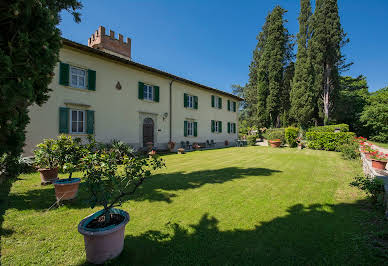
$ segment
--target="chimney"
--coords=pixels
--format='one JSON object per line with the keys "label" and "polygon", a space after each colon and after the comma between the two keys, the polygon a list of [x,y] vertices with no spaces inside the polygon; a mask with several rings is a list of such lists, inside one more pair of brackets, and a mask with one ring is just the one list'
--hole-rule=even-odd
{"label": "chimney", "polygon": [[127,37],[127,41],[125,43],[124,40],[123,35],[119,34],[119,39],[115,39],[115,32],[111,30],[107,36],[105,32],[105,27],[100,26],[96,32],[88,39],[88,46],[109,53],[126,59],[131,60],[131,39]]}

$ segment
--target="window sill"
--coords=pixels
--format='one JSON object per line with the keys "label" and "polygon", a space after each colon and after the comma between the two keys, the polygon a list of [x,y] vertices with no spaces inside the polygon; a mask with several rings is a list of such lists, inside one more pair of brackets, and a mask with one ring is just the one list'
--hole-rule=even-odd
{"label": "window sill", "polygon": [[83,88],[78,88],[70,86],[60,85],[68,89],[75,90],[75,91],[90,92],[96,92],[96,90],[90,90],[87,88],[81,89]]}

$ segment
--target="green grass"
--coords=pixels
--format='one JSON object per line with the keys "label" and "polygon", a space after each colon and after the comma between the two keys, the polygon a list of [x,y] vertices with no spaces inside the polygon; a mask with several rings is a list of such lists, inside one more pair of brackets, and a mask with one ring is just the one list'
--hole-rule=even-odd
{"label": "green grass", "polygon": [[367,142],[370,142],[377,146],[379,146],[379,147],[388,149],[388,143],[384,143],[372,141],[367,140],[369,141]]}
{"label": "green grass", "polygon": [[[343,160],[338,153],[284,148],[274,149],[263,147],[244,147],[194,152],[183,155],[164,155],[167,168],[156,173],[138,190],[134,198],[124,204],[122,208],[130,213],[131,219],[126,228],[124,252],[112,264],[158,265],[173,264],[177,265],[194,264],[279,264],[283,265],[302,264],[316,265],[327,264],[387,264],[387,222],[382,221],[383,211],[372,208],[362,193],[349,185],[353,177],[361,173],[360,162]],[[60,207],[46,211],[55,201],[53,186],[41,186],[38,174],[21,175],[10,189],[8,199],[6,186],[1,186],[0,197],[2,201],[0,217],[3,213],[1,248],[1,264],[6,265],[77,265],[85,263],[83,238],[77,231],[77,225],[82,218],[97,210],[88,208],[86,202],[87,196],[82,185],[78,199]]]}

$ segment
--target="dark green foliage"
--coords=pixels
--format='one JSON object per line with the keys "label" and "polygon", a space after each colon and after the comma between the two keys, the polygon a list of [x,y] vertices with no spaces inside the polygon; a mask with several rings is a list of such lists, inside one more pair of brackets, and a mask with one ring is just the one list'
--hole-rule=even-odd
{"label": "dark green foliage", "polygon": [[58,167],[60,158],[59,155],[59,151],[57,143],[58,142],[54,139],[44,139],[43,143],[38,144],[35,150],[34,151],[34,157],[36,166],[40,168],[45,168],[50,169]]}
{"label": "dark green foliage", "polygon": [[371,199],[373,203],[377,205],[382,205],[383,203],[384,191],[384,181],[378,178],[368,178],[364,176],[358,176],[353,179],[356,179],[349,184],[352,186],[357,187],[362,190],[366,192]]}
{"label": "dark green foliage", "polygon": [[322,126],[312,127],[307,130],[310,132],[335,132],[338,128],[340,131],[341,132],[349,132],[349,125],[345,124],[336,124],[338,125],[334,125]]}
{"label": "dark green foliage", "polygon": [[295,69],[294,63],[292,61],[285,69],[283,77],[282,100],[281,107],[282,112],[282,116],[281,121],[282,119],[282,126],[285,127],[289,125],[290,123],[290,114],[289,114],[291,106],[290,99],[291,86],[294,75]]}
{"label": "dark green foliage", "polygon": [[34,104],[42,105],[49,97],[50,90],[48,86],[54,74],[53,70],[57,62],[61,41],[60,32],[57,26],[60,20],[60,11],[67,10],[73,14],[76,21],[80,20],[77,11],[82,5],[76,0],[35,1],[31,0],[4,0],[0,4],[0,77],[0,155],[6,154],[9,162],[14,162],[22,151],[25,139],[25,128],[29,121],[28,112],[28,107]]}
{"label": "dark green foliage", "polygon": [[345,144],[350,143],[355,136],[356,135],[352,132],[340,132],[336,133],[330,132],[306,132],[306,136],[307,144],[308,148],[313,149],[319,150],[336,151],[340,151],[340,147]]}
{"label": "dark green foliage", "polygon": [[361,116],[360,120],[368,130],[369,133],[372,140],[388,143],[388,86],[375,92],[373,92],[368,100],[368,105],[364,109]]}
{"label": "dark green foliage", "polygon": [[32,173],[36,171],[35,164],[33,157],[24,157],[20,156],[18,163],[19,167],[19,172],[22,174],[28,173]]}
{"label": "dark green foliage", "polygon": [[285,139],[287,143],[290,147],[296,147],[297,145],[297,139],[299,131],[299,128],[293,127],[288,127],[286,128],[285,129]]}
{"label": "dark green foliage", "polygon": [[256,143],[257,135],[249,135],[247,138],[248,145],[254,146]]}
{"label": "dark green foliage", "polygon": [[59,135],[55,141],[57,153],[58,163],[59,168],[62,172],[69,173],[69,178],[72,178],[72,173],[80,169],[80,163],[81,159],[86,151],[85,152],[85,147],[81,143],[81,138],[73,138],[68,135]]}
{"label": "dark green foliage", "polygon": [[338,149],[341,153],[342,157],[348,160],[356,159],[360,158],[359,145],[357,142],[348,142],[350,143],[346,143],[340,146]]}
{"label": "dark green foliage", "polygon": [[358,135],[365,136],[369,136],[368,130],[364,126],[361,121],[361,114],[364,108],[367,104],[368,99],[369,95],[367,82],[365,76],[359,76],[356,78],[346,76],[344,77],[340,77],[340,89],[336,105],[335,111],[333,115],[336,122],[349,124],[350,130],[354,132]]}
{"label": "dark green foliage", "polygon": [[311,37],[308,44],[309,57],[312,65],[314,78],[313,87],[314,87],[315,99],[317,99],[318,112],[319,118],[323,121],[325,125],[330,121],[330,117],[335,107],[339,86],[339,73],[341,69],[345,68],[344,59],[341,53],[341,49],[348,41],[341,25],[338,10],[337,0],[317,0],[314,13],[311,18]]}
{"label": "dark green foliage", "polygon": [[295,66],[295,74],[293,78],[292,86],[290,94],[290,98],[291,106],[290,115],[298,124],[304,128],[311,124],[314,117],[314,112],[316,108],[316,93],[314,92],[313,81],[313,71],[308,52],[308,43],[311,37],[310,16],[311,18],[311,5],[310,0],[301,0],[301,9],[299,17],[299,32],[297,36],[297,41],[298,47]]}

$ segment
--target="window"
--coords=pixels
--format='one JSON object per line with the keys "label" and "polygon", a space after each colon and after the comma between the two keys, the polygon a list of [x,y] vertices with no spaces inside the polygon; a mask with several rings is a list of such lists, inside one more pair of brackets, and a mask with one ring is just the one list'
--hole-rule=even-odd
{"label": "window", "polygon": [[147,100],[153,101],[154,87],[150,85],[144,84],[143,91],[144,99]]}
{"label": "window", "polygon": [[82,88],[82,89],[86,88],[86,75],[87,71],[86,70],[71,66],[70,69],[70,86],[76,88]]}
{"label": "window", "polygon": [[228,122],[228,133],[236,133],[236,123]]}
{"label": "window", "polygon": [[190,95],[188,95],[187,100],[187,107],[192,108],[194,108],[194,96]]}
{"label": "window", "polygon": [[85,133],[85,111],[81,110],[72,110],[72,109],[70,110],[71,114],[70,117],[71,133]]}
{"label": "window", "polygon": [[187,136],[191,136],[195,135],[193,133],[193,123],[192,121],[188,121],[187,126]]}
{"label": "window", "polygon": [[211,97],[212,103],[212,107],[220,109],[222,109],[222,98],[217,96],[212,95],[212,99]]}
{"label": "window", "polygon": [[218,121],[212,120],[211,123],[211,131],[217,133],[222,133],[222,121]]}
{"label": "window", "polygon": [[219,121],[216,121],[215,124],[215,132],[219,132]]}

